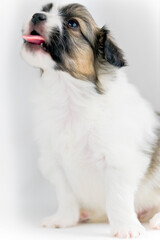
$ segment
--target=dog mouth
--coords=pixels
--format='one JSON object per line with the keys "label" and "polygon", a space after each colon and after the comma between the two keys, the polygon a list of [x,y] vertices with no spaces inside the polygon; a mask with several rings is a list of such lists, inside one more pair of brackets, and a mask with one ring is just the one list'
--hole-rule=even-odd
{"label": "dog mouth", "polygon": [[46,52],[48,52],[47,45],[45,41],[45,38],[41,35],[35,30],[34,30],[32,31],[31,31],[30,35],[23,35],[22,38],[24,39],[24,43],[28,44],[32,46],[37,46]]}

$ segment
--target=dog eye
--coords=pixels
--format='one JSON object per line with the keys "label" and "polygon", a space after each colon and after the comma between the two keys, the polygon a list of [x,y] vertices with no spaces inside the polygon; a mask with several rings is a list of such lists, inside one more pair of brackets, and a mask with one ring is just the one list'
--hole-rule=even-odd
{"label": "dog eye", "polygon": [[70,20],[69,20],[67,24],[68,24],[69,27],[73,29],[77,29],[79,26],[79,24],[77,20],[73,19],[72,19]]}

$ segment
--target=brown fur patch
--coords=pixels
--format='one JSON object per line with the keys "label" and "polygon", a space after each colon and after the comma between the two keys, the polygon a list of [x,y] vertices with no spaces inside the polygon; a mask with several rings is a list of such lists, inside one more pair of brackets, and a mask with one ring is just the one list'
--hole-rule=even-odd
{"label": "brown fur patch", "polygon": [[[157,134],[158,138],[157,141],[153,147],[153,152],[151,158],[151,162],[147,172],[147,178],[151,178],[155,176],[154,175],[158,168],[160,168],[160,129],[158,129]],[[160,117],[160,114],[158,114],[159,115]]]}
{"label": "brown fur patch", "polygon": [[94,57],[92,52],[90,48],[86,45],[83,49],[81,48],[76,48],[76,49],[73,54],[73,57],[71,61],[66,60],[66,66],[70,69],[68,70],[72,70],[71,73],[72,73],[74,77],[79,78],[83,80],[87,79],[90,75],[90,78],[95,78],[94,61]]}
{"label": "brown fur patch", "polygon": [[153,175],[157,168],[160,168],[160,130],[157,132],[159,132],[158,135],[158,140],[155,146],[154,147],[153,155],[152,156],[151,163],[149,169],[149,173]]}

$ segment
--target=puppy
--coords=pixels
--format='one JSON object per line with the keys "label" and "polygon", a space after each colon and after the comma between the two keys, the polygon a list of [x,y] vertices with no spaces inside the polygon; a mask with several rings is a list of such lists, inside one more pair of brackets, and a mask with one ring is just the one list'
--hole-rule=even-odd
{"label": "puppy", "polygon": [[36,104],[35,119],[35,134],[40,150],[39,164],[43,174],[55,186],[58,203],[58,210],[54,215],[44,219],[42,225],[48,227],[71,227],[82,221],[101,222],[109,220],[111,227],[112,234],[117,237],[126,238],[137,237],[144,232],[144,228],[139,221],[149,221],[152,228],[160,229],[160,136],[159,132],[160,126],[158,117],[147,102],[141,97],[133,85],[129,83],[122,69],[126,64],[122,51],[118,47],[105,27],[99,29],[89,12],[82,5],[72,4],[58,8],[51,3],[29,18],[23,28],[23,36],[24,42],[21,53],[26,62],[35,67],[41,68],[41,78],[37,84],[35,106]]}

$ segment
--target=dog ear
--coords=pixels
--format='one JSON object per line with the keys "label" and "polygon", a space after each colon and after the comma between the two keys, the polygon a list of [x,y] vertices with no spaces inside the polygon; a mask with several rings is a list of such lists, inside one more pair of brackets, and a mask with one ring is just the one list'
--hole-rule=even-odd
{"label": "dog ear", "polygon": [[98,51],[98,55],[100,55],[101,59],[102,62],[106,61],[113,65],[117,67],[122,67],[127,65],[125,60],[123,56],[122,50],[115,44],[111,36],[110,35],[109,30],[107,30],[104,26],[103,28],[99,30],[97,43]]}

